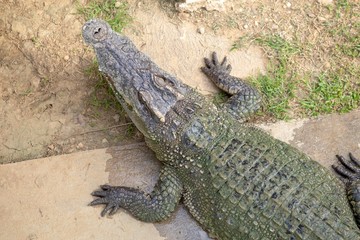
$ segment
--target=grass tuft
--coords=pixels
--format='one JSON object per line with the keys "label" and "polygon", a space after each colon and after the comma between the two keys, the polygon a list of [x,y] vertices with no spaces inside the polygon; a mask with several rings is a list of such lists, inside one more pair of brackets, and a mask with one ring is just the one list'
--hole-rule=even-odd
{"label": "grass tuft", "polygon": [[263,97],[263,110],[265,114],[270,115],[278,119],[288,119],[289,117],[287,113],[290,107],[290,103],[292,98],[293,98],[295,85],[292,81],[286,82],[284,76],[285,72],[277,71],[275,68],[270,74],[266,75],[260,75],[256,78],[250,80],[262,93]]}
{"label": "grass tuft", "polygon": [[283,60],[287,61],[291,56],[297,54],[301,52],[301,49],[296,42],[291,42],[286,40],[280,36],[278,35],[266,35],[264,36],[255,38],[255,41],[260,45],[265,46],[271,49],[276,52],[278,56],[278,60],[283,61]]}
{"label": "grass tuft", "polygon": [[229,95],[227,93],[223,92],[219,92],[215,94],[212,97],[212,101],[215,105],[219,107],[220,106],[229,99]]}
{"label": "grass tuft", "polygon": [[270,115],[278,119],[289,119],[288,110],[289,110],[291,101],[294,97],[294,90],[296,85],[295,76],[289,69],[289,61],[291,57],[301,52],[301,48],[294,42],[287,41],[278,35],[268,35],[254,38],[254,41],[264,47],[266,51],[270,51],[272,56],[274,56],[266,75],[260,75],[256,78],[250,79],[251,83],[255,85],[261,92],[263,96],[263,110],[266,115]]}
{"label": "grass tuft", "polygon": [[330,113],[335,112],[343,113],[348,112],[358,107],[360,102],[360,97],[359,86],[356,86],[350,82],[347,78],[337,74],[332,73],[326,74],[324,73],[318,77],[316,81],[307,84],[306,97],[300,100],[300,103],[307,115],[312,116],[316,116],[320,114],[326,114]]}
{"label": "grass tuft", "polygon": [[[95,59],[90,66],[85,69],[85,73],[88,78],[97,80],[94,87],[94,91],[91,92],[89,100],[89,104],[93,107],[89,114],[92,118],[101,118],[104,112],[109,112],[118,114],[121,122],[127,122],[127,115],[125,111],[117,99],[114,92],[111,88],[107,81],[107,77],[98,70],[98,64]],[[135,126],[131,124],[132,125],[127,125],[124,134],[125,137],[130,138],[134,137],[137,132]]]}
{"label": "grass tuft", "polygon": [[107,77],[98,70],[98,64],[96,60],[94,60],[92,64],[85,69],[85,73],[88,78],[95,79],[97,80],[94,88],[95,88],[90,97],[90,104],[95,107],[101,108],[106,110],[113,109],[114,109],[121,113],[125,114],[123,109],[122,109],[121,105],[117,100],[115,95],[113,91],[109,85],[106,79]]}
{"label": "grass tuft", "polygon": [[77,9],[78,13],[82,15],[86,19],[84,20],[89,20],[95,18],[99,18],[104,20],[109,23],[112,29],[117,32],[121,32],[125,26],[129,24],[132,20],[131,16],[127,13],[129,8],[127,2],[122,2],[115,0],[108,0],[102,1],[98,0],[94,0],[86,5],[79,5]]}

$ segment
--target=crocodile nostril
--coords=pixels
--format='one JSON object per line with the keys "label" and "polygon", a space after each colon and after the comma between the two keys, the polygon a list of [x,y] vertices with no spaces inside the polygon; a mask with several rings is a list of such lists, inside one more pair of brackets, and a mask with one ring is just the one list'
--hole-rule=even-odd
{"label": "crocodile nostril", "polygon": [[100,26],[99,28],[97,28],[94,32],[94,37],[96,37],[101,33],[102,29]]}

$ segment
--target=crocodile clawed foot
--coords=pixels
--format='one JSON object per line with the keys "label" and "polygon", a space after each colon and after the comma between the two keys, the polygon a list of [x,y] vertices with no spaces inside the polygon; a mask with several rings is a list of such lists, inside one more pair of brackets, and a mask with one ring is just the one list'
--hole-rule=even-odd
{"label": "crocodile clawed foot", "polygon": [[228,74],[230,73],[232,68],[230,64],[227,64],[227,57],[224,57],[224,58],[221,63],[219,62],[216,51],[212,53],[212,59],[204,58],[205,63],[205,67],[202,67],[201,69],[204,73],[208,75],[212,73],[213,72],[222,72]]}
{"label": "crocodile clawed foot", "polygon": [[345,183],[360,179],[360,160],[356,158],[350,153],[349,154],[349,159],[345,159],[343,156],[337,155],[336,156],[340,164],[335,166],[336,165],[332,165],[332,168],[336,171],[334,172],[338,173],[341,178]]}
{"label": "crocodile clawed foot", "polygon": [[112,215],[117,212],[117,211],[120,207],[118,198],[117,187],[115,187],[107,185],[102,185],[100,190],[95,191],[91,193],[92,196],[99,197],[88,204],[91,206],[103,204],[106,204],[106,206],[101,213],[102,218],[103,217],[108,213],[110,214],[108,215]]}

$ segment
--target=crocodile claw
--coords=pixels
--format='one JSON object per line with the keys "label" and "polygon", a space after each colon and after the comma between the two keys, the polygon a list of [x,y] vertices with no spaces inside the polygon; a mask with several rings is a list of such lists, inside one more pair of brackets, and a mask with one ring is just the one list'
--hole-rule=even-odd
{"label": "crocodile claw", "polygon": [[332,167],[335,171],[336,173],[340,175],[341,179],[345,182],[353,181],[359,179],[360,179],[360,160],[356,159],[350,152],[349,155],[349,159],[345,159],[343,156],[337,155],[336,156],[340,164],[338,165],[332,165]]}
{"label": "crocodile claw", "polygon": [[212,59],[204,58],[205,66],[200,69],[206,74],[210,74],[212,72],[221,71],[219,72],[224,72],[228,74],[230,73],[232,68],[230,64],[227,64],[227,57],[224,57],[224,58],[221,63],[219,62],[216,51],[212,53]]}
{"label": "crocodile claw", "polygon": [[91,202],[90,204],[89,202],[89,206],[93,206],[103,204],[107,204],[101,213],[101,216],[104,217],[107,213],[111,215],[115,214],[120,207],[117,193],[116,188],[109,185],[102,185],[100,186],[101,190],[98,190],[91,193],[92,196],[99,197]]}

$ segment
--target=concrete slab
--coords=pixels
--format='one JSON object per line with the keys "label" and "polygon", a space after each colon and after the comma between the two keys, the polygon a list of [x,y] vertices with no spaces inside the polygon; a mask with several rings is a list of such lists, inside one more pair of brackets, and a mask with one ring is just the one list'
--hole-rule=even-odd
{"label": "concrete slab", "polygon": [[163,239],[152,224],[141,223],[126,214],[119,214],[115,219],[99,217],[100,209],[88,207],[87,203],[91,200],[89,193],[95,189],[99,184],[108,182],[108,174],[106,170],[106,162],[112,159],[111,154],[106,153],[106,149],[96,150],[54,157],[3,165],[0,169],[0,188],[2,193],[0,197],[0,239],[103,239]]}
{"label": "concrete slab", "polygon": [[[189,216],[187,212],[181,207],[167,223],[157,224],[150,224],[137,221],[123,211],[111,217],[100,218],[101,207],[87,207],[92,198],[89,194],[101,184],[106,183],[138,187],[146,191],[150,191],[155,183],[158,175],[160,164],[155,158],[153,154],[144,143],[108,148],[22,162],[0,166],[0,239],[130,239],[177,239],[181,240],[190,239],[197,240],[209,238]],[[311,156],[316,160],[328,167],[335,162],[335,154],[346,154],[350,151],[360,157],[360,110],[344,115],[332,115],[313,120],[304,120],[284,122],[260,126],[276,137],[292,144]]]}
{"label": "concrete slab", "polygon": [[274,124],[261,125],[259,126],[275,137],[296,147],[323,165],[328,168],[336,162],[335,154],[347,156],[350,151],[356,156],[360,156],[360,110],[357,110],[350,113],[341,115],[335,114],[324,116],[317,119],[305,120],[307,119],[294,120],[287,122],[278,122]]}
{"label": "concrete slab", "polygon": [[152,240],[171,239],[189,239],[189,236],[196,236],[192,239],[207,239],[206,235],[189,216],[185,209],[179,208],[179,213],[166,223],[155,225],[138,221],[124,212],[111,217],[99,217],[103,206],[91,207],[86,205],[93,199],[89,194],[101,185],[105,183],[138,187],[146,191],[151,191],[157,179],[160,163],[143,143],[105,149],[101,149],[15,163],[0,166],[0,221],[0,239],[12,240],[25,239],[88,239],[119,239],[123,240],[146,239]]}

